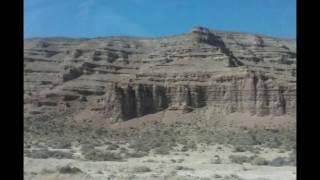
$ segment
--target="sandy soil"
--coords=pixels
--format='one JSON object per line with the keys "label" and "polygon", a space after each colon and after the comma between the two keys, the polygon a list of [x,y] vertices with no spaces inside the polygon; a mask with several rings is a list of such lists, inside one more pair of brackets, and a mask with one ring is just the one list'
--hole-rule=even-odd
{"label": "sandy soil", "polygon": [[[107,161],[101,162],[86,161],[79,159],[40,159],[24,158],[24,180],[62,180],[66,179],[71,180],[89,180],[93,179],[97,180],[116,179],[153,179],[170,180],[179,179],[183,180],[202,179],[219,179],[224,180],[229,179],[240,180],[238,179],[251,180],[292,180],[296,179],[296,167],[292,166],[272,167],[274,166],[254,166],[250,164],[236,164],[229,161],[229,155],[254,155],[250,152],[233,152],[231,147],[219,145],[205,146],[207,145],[198,145],[198,150],[185,152],[177,151],[173,151],[168,155],[156,155],[151,153],[147,156],[139,158],[130,158],[120,162],[116,161]],[[260,152],[259,156],[269,160],[278,157],[283,157],[288,156],[288,152],[281,152],[276,149],[265,149]],[[57,169],[67,165],[81,169],[82,173],[66,174],[60,173]],[[147,166],[152,171],[146,172],[138,172],[134,169],[141,166]],[[222,159],[220,164],[213,163],[216,154]]]}

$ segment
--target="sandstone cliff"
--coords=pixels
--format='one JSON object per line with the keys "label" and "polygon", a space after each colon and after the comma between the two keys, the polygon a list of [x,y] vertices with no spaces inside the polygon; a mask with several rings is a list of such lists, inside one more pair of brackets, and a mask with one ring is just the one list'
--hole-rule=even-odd
{"label": "sandstone cliff", "polygon": [[294,41],[241,33],[231,33],[214,31],[201,27],[196,27],[189,33],[173,37],[151,38],[113,37],[88,39],[54,38],[30,39],[25,43],[24,54],[24,107],[25,117],[34,117],[49,113],[66,114],[71,123],[87,122],[104,123],[112,123],[122,121],[128,121],[134,118],[162,111],[180,111],[185,114],[203,107],[213,107],[222,111],[227,114],[237,112],[260,116],[279,116],[286,115],[294,117],[296,106],[296,47]]}

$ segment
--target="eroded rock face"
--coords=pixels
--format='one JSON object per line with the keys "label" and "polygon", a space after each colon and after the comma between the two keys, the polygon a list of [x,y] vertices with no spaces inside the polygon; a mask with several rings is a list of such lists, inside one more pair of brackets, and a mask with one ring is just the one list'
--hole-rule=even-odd
{"label": "eroded rock face", "polygon": [[295,41],[278,39],[248,34],[219,32],[200,27],[196,27],[189,33],[179,36],[159,38],[138,38],[120,37],[88,39],[32,39],[27,42],[24,49],[24,67],[25,117],[32,117],[52,112],[66,112],[73,120],[88,119],[112,123],[120,121],[127,121],[131,119],[162,111],[180,111],[187,113],[196,109],[213,106],[222,110],[226,113],[241,112],[259,116],[268,116],[295,115],[296,102],[295,98],[296,76],[296,58]]}

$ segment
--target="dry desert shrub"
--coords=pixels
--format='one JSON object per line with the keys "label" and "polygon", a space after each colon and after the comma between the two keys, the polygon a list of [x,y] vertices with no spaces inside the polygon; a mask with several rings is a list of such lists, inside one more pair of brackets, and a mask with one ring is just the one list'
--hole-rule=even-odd
{"label": "dry desert shrub", "polygon": [[46,149],[42,149],[40,150],[33,150],[25,151],[25,156],[28,157],[38,159],[45,159],[49,158],[62,159],[73,159],[73,154],[69,152],[55,151],[50,151]]}
{"label": "dry desert shrub", "polygon": [[95,173],[99,174],[103,174],[104,173],[100,170],[99,170]]}
{"label": "dry desert shrub", "polygon": [[214,178],[222,178],[222,176],[218,174],[213,175]]}
{"label": "dry desert shrub", "polygon": [[121,161],[122,159],[120,155],[115,153],[102,151],[100,150],[99,150],[94,149],[84,154],[85,159],[95,161]]}
{"label": "dry desert shrub", "polygon": [[290,165],[296,166],[296,149],[294,149],[289,155],[289,162],[292,164]]}
{"label": "dry desert shrub", "polygon": [[229,158],[231,161],[231,162],[239,164],[248,163],[250,162],[250,158],[248,156],[242,155],[230,155]]}
{"label": "dry desert shrub", "polygon": [[148,155],[149,153],[148,152],[140,151],[135,151],[131,153],[126,153],[127,157],[138,158],[140,158]]}
{"label": "dry desert shrub", "polygon": [[[86,154],[97,146],[105,145],[107,143],[102,141],[106,139],[110,142],[129,142],[129,148],[134,150],[135,154],[128,154],[126,150],[120,150],[121,152],[133,157],[140,157],[148,153],[153,150],[160,154],[167,154],[179,144],[183,145],[181,151],[185,152],[191,150],[196,150],[199,143],[212,144],[227,144],[235,146],[234,152],[240,152],[249,151],[258,154],[260,150],[253,146],[257,145],[263,147],[280,147],[288,149],[295,149],[296,140],[295,135],[295,130],[278,130],[256,129],[247,129],[243,130],[214,128],[210,127],[197,127],[191,123],[189,126],[182,123],[178,123],[171,125],[166,125],[162,123],[158,123],[153,125],[147,125],[142,129],[133,128],[125,129],[114,129],[102,128],[95,130],[88,128],[75,128],[71,129],[65,128],[54,128],[59,126],[48,121],[51,117],[42,117],[37,120],[30,122],[32,125],[26,127],[25,138],[25,143],[30,145],[34,139],[45,139],[44,144],[48,144],[57,148],[70,148],[70,142],[75,141],[82,145],[81,152]],[[120,148],[117,143],[110,143],[106,150],[115,150]],[[49,135],[45,135],[48,130],[53,131]],[[58,138],[62,134],[65,140]],[[48,158],[44,152],[43,158]],[[62,116],[60,122],[64,122]],[[40,130],[36,129],[39,125]],[[48,122],[50,126],[46,126]],[[43,126],[47,127],[44,130]],[[51,127],[55,126],[52,130]],[[26,154],[31,154],[27,152]]]}
{"label": "dry desert shrub", "polygon": [[283,166],[295,166],[296,164],[296,159],[292,157],[288,156],[290,157],[278,157],[269,162],[269,165],[272,166],[278,166],[276,167]]}
{"label": "dry desert shrub", "polygon": [[213,159],[212,159],[209,161],[213,164],[221,164],[222,162],[222,161],[219,155],[215,155]]}
{"label": "dry desert shrub", "polygon": [[181,163],[185,160],[183,159],[179,159],[178,158],[177,163]]}
{"label": "dry desert shrub", "polygon": [[119,148],[119,145],[115,144],[110,144],[109,146],[108,144],[107,150],[115,150]]}
{"label": "dry desert shrub", "polygon": [[181,170],[192,171],[195,169],[183,166],[177,166],[176,165],[175,170]]}
{"label": "dry desert shrub", "polygon": [[182,152],[185,152],[190,150],[194,151],[197,150],[197,144],[196,142],[192,140],[187,140],[185,138],[182,144],[184,144],[182,148],[181,149]]}
{"label": "dry desert shrub", "polygon": [[256,154],[260,153],[261,149],[262,148],[251,146],[253,145],[235,145],[233,151],[234,152],[246,152],[248,151]]}
{"label": "dry desert shrub", "polygon": [[272,166],[283,166],[288,165],[288,161],[287,158],[283,157],[278,157],[270,161],[269,165]]}
{"label": "dry desert shrub", "polygon": [[250,162],[252,165],[258,165],[260,166],[261,165],[268,165],[269,163],[266,159],[258,156],[253,156],[249,158],[251,159]]}
{"label": "dry desert shrub", "polygon": [[55,170],[50,170],[52,169],[43,168],[45,169],[42,169],[40,173],[43,174],[50,174],[55,173]]}
{"label": "dry desert shrub", "polygon": [[124,147],[120,147],[120,152],[127,152],[128,150],[128,149]]}
{"label": "dry desert shrub", "polygon": [[237,175],[233,174],[232,174],[228,176],[226,176],[221,180],[244,180]]}
{"label": "dry desert shrub", "polygon": [[[282,129],[278,130],[266,129],[250,129],[243,131],[236,129],[228,129],[230,130],[214,128],[210,131],[201,131],[202,133],[199,133],[197,135],[202,142],[206,142],[222,144],[228,144],[236,146],[243,146],[244,148],[251,147],[254,145],[261,145],[265,147],[273,148],[277,148],[284,147],[287,149],[291,149],[295,148],[296,140],[296,131],[293,129]],[[207,141],[202,139],[207,138]],[[204,132],[207,134],[202,134]]]}
{"label": "dry desert shrub", "polygon": [[189,150],[187,146],[183,146],[181,149],[182,152],[185,152]]}
{"label": "dry desert shrub", "polygon": [[250,157],[243,155],[230,155],[229,158],[231,161],[231,162],[239,164],[248,163],[250,163],[252,165],[268,165],[269,163],[265,158],[257,156],[258,155],[250,156]]}
{"label": "dry desert shrub", "polygon": [[82,170],[76,167],[72,167],[69,165],[68,165],[58,168],[58,172],[62,174],[73,174],[82,173]]}
{"label": "dry desert shrub", "polygon": [[166,146],[160,146],[162,147],[155,148],[154,151],[155,154],[163,155],[167,155],[170,154],[170,148]]}
{"label": "dry desert shrub", "polygon": [[150,172],[152,171],[149,167],[145,166],[138,166],[133,168],[133,172],[137,173],[141,173]]}
{"label": "dry desert shrub", "polygon": [[157,163],[158,161],[151,159],[149,159],[143,162],[153,163]]}
{"label": "dry desert shrub", "polygon": [[233,152],[244,152],[248,151],[248,146],[244,146],[238,145],[234,147]]}

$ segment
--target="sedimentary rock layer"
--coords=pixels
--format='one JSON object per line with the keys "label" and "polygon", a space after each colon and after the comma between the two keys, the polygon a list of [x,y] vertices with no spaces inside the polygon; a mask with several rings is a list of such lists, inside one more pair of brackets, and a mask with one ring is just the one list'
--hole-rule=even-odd
{"label": "sedimentary rock layer", "polygon": [[222,110],[226,113],[241,112],[259,116],[268,116],[295,115],[296,101],[295,97],[296,77],[296,56],[295,41],[273,38],[250,34],[219,32],[200,27],[196,27],[189,33],[177,36],[154,38],[113,37],[86,39],[52,38],[29,39],[25,44],[24,53],[24,108],[26,117],[33,117],[52,112],[67,112],[72,119],[86,119],[111,122],[124,121],[165,110],[180,111],[187,113],[198,108],[213,106]]}

